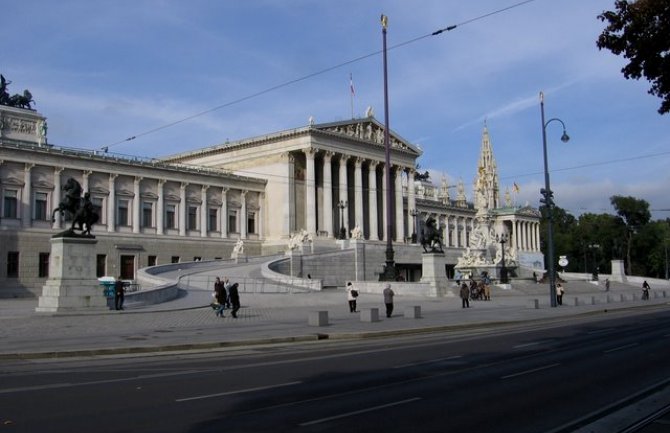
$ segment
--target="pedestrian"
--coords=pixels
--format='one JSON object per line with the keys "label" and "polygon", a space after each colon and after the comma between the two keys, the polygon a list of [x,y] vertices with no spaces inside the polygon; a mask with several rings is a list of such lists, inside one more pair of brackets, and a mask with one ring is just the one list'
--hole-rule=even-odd
{"label": "pedestrian", "polygon": [[561,283],[558,283],[556,287],[556,291],[557,303],[558,305],[562,305],[562,299],[565,292],[563,287]]}
{"label": "pedestrian", "polygon": [[231,307],[231,301],[229,296],[229,292],[230,288],[233,284],[230,282],[228,277],[224,277],[223,283],[224,289],[228,292],[225,297],[225,306],[230,309]]}
{"label": "pedestrian", "polygon": [[649,300],[650,289],[650,285],[648,284],[646,280],[645,279],[642,286],[643,290],[642,300]]}
{"label": "pedestrian", "polygon": [[462,308],[469,308],[469,300],[470,292],[468,286],[464,281],[461,285],[460,292],[460,296],[462,300]]}
{"label": "pedestrian", "polygon": [[391,288],[391,284],[387,283],[383,291],[383,295],[384,301],[386,308],[386,318],[390,318],[392,314],[394,306],[393,299],[394,301],[394,292]]}
{"label": "pedestrian", "polygon": [[346,288],[348,304],[349,304],[350,313],[352,313],[356,312],[357,304],[357,298],[359,295],[358,290],[355,289],[352,283],[353,282],[348,282]]}
{"label": "pedestrian", "polygon": [[115,287],[115,310],[123,310],[124,298],[125,290],[125,285],[120,276],[116,279],[114,287]]}
{"label": "pedestrian", "polygon": [[227,300],[227,292],[223,282],[217,276],[214,284],[215,306],[216,316],[224,318],[224,311]]}
{"label": "pedestrian", "polygon": [[606,278],[605,283],[605,291],[609,291],[610,289],[610,282],[608,278]]}
{"label": "pedestrian", "polygon": [[238,283],[233,283],[228,290],[228,298],[232,306],[231,314],[233,318],[237,318],[237,313],[241,306],[239,294],[238,289]]}

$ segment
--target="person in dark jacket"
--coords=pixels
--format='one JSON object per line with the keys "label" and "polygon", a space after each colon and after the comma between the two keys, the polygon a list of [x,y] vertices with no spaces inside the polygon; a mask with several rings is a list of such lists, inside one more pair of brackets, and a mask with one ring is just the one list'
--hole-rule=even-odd
{"label": "person in dark jacket", "polygon": [[462,308],[469,308],[469,303],[470,291],[467,284],[464,281],[461,285],[460,292],[460,296],[462,300]]}
{"label": "person in dark jacket", "polygon": [[216,302],[218,305],[216,309],[216,316],[224,318],[224,313],[225,307],[227,300],[227,292],[223,282],[217,277],[214,284],[214,289]]}
{"label": "person in dark jacket", "polygon": [[123,310],[124,297],[125,291],[124,283],[121,279],[120,275],[116,280],[114,285],[115,287],[115,310]]}
{"label": "person in dark jacket", "polygon": [[237,318],[237,313],[240,308],[240,301],[238,289],[238,283],[233,283],[230,287],[228,291],[228,295],[230,302],[232,306],[231,314],[233,318]]}
{"label": "person in dark jacket", "polygon": [[386,308],[386,318],[391,318],[394,307],[394,297],[395,293],[391,288],[391,284],[387,283],[383,291],[383,295],[384,301]]}

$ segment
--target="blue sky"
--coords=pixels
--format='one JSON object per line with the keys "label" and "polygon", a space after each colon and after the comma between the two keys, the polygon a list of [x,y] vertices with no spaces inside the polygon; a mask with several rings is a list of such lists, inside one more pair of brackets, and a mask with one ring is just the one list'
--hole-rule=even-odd
{"label": "blue sky", "polygon": [[[487,121],[503,188],[516,182],[520,188],[516,203],[537,206],[543,184],[542,132],[538,94],[544,90],[546,119],[557,117],[565,122],[571,141],[562,144],[560,123],[554,122],[547,127],[551,180],[557,205],[576,215],[583,212],[612,212],[608,197],[618,193],[648,200],[655,218],[669,218],[670,117],[657,114],[660,99],[647,94],[648,83],[625,80],[620,72],[625,60],[597,48],[595,42],[604,25],[595,16],[613,6],[614,0],[535,0],[495,15],[470,21],[518,2],[498,0],[467,2],[448,0],[321,0],[171,1],[24,0],[2,2],[0,73],[12,81],[10,92],[32,91],[38,111],[48,118],[50,144],[95,150],[108,145],[110,151],[130,155],[157,157],[306,125],[311,115],[317,123],[351,119],[349,76],[354,75],[354,116],[362,116],[369,105],[383,122],[382,56],[378,54],[248,99],[259,92],[382,50],[380,13],[389,16],[388,45],[392,47],[455,24],[457,29],[389,50],[390,128],[425,151],[419,163],[423,169],[431,169],[435,182],[444,174],[452,184],[461,179],[470,187],[476,172],[483,125]],[[180,121],[217,107],[223,107],[188,120]]]}

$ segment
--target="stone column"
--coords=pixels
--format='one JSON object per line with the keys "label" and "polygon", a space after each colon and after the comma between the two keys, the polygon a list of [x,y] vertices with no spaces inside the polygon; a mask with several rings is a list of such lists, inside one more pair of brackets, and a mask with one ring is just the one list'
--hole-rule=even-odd
{"label": "stone column", "polygon": [[404,242],[405,233],[404,228],[404,210],[402,182],[402,178],[403,170],[401,167],[397,167],[395,171],[395,210],[396,218],[395,216],[396,228],[396,241],[400,243]]}
{"label": "stone column", "polygon": [[187,197],[186,190],[189,183],[181,183],[180,188],[180,202],[179,211],[180,209],[179,216],[179,236],[186,236],[186,230],[187,208],[188,206],[187,201]]}
{"label": "stone column", "polygon": [[354,183],[355,211],[355,217],[354,226],[358,226],[362,230],[364,229],[363,218],[363,197],[362,164],[363,160],[360,158],[355,158],[354,163]]}
{"label": "stone column", "polygon": [[306,190],[305,211],[306,229],[309,234],[316,235],[316,186],[315,163],[315,150],[310,148],[304,151],[306,158]]}
{"label": "stone column", "polygon": [[[348,206],[352,206],[348,198],[347,168],[347,159],[349,158],[342,154],[340,158],[339,177],[339,200],[347,203],[347,208],[343,209],[344,215],[344,226],[346,234],[346,238],[350,237],[349,233],[349,229]],[[340,221],[342,221],[342,216],[340,216]]]}
{"label": "stone column", "polygon": [[[56,208],[60,204],[61,198],[61,174],[64,169],[63,167],[54,167],[54,186],[52,204],[53,208]],[[52,228],[55,229],[61,229],[61,216],[59,212],[55,213]]]}
{"label": "stone column", "polygon": [[264,193],[258,193],[258,203],[259,207],[258,214],[257,218],[258,232],[259,239],[264,239],[264,216],[265,212],[264,211],[265,203],[264,201],[265,197]]}
{"label": "stone column", "polygon": [[207,237],[208,229],[207,225],[208,219],[207,191],[210,185],[202,185],[201,190],[201,196],[200,229],[200,233],[201,237]]}
{"label": "stone column", "polygon": [[134,177],[134,191],[132,215],[132,233],[140,233],[141,215],[141,199],[140,195],[141,191],[141,183],[142,177]]}
{"label": "stone column", "polygon": [[379,240],[378,220],[377,191],[376,168],[379,162],[375,161],[370,161],[369,166],[368,182],[369,184],[369,239],[375,241]]}
{"label": "stone column", "polygon": [[84,170],[82,173],[82,198],[84,194],[84,193],[89,192],[90,188],[89,178],[90,176],[93,172],[90,170]]}
{"label": "stone column", "polygon": [[[413,223],[413,219],[409,213],[410,210],[416,210],[416,198],[415,191],[414,178],[415,170],[410,168],[411,169],[407,169],[407,174],[408,196],[407,194],[408,200],[408,218],[412,222],[408,223],[408,227],[411,227]],[[414,230],[409,230],[410,234]]]}
{"label": "stone column", "polygon": [[329,238],[333,238],[334,231],[333,216],[332,181],[332,159],[333,153],[328,151],[324,153],[323,160],[323,225],[323,229],[327,231],[327,235]]}
{"label": "stone column", "polygon": [[110,173],[109,178],[109,191],[107,211],[107,232],[116,232],[116,224],[115,220],[116,212],[116,201],[115,184],[115,180],[118,176],[118,174]]}
{"label": "stone column", "polygon": [[31,204],[32,198],[32,188],[31,171],[35,164],[31,163],[26,163],[24,167],[24,185],[23,192],[21,198],[21,223],[22,227],[30,227],[32,219],[32,208]]}
{"label": "stone column", "polygon": [[221,212],[220,222],[221,232],[221,238],[228,238],[228,212],[227,197],[227,193],[230,189],[224,187],[222,190],[221,202],[222,201],[220,212]]}
{"label": "stone column", "polygon": [[245,190],[241,192],[241,205],[239,218],[240,218],[239,222],[240,226],[240,235],[241,239],[247,239],[247,210],[246,197],[249,191]]}
{"label": "stone column", "polygon": [[512,232],[510,238],[510,243],[513,248],[518,251],[519,251],[517,239],[517,226],[518,222],[516,221],[512,221]]}
{"label": "stone column", "polygon": [[157,196],[156,223],[156,231],[157,235],[164,235],[164,216],[165,212],[164,207],[164,185],[166,181],[165,179],[157,179]]}

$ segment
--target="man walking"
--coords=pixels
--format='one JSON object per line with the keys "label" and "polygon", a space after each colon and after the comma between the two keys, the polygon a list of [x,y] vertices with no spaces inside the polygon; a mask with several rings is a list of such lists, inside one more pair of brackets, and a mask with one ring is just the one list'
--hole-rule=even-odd
{"label": "man walking", "polygon": [[115,310],[123,310],[124,297],[125,291],[124,283],[121,279],[120,275],[115,282]]}
{"label": "man walking", "polygon": [[462,300],[462,308],[469,308],[469,300],[470,292],[468,286],[464,281],[461,285],[460,292],[460,296]]}
{"label": "man walking", "polygon": [[228,291],[228,295],[230,302],[232,306],[231,314],[233,318],[237,318],[237,313],[241,306],[240,301],[238,289],[238,283],[233,283],[230,287]]}
{"label": "man walking", "polygon": [[386,318],[390,318],[392,314],[394,306],[393,301],[394,296],[394,292],[391,288],[391,284],[387,283],[383,291],[384,302],[386,307]]}

